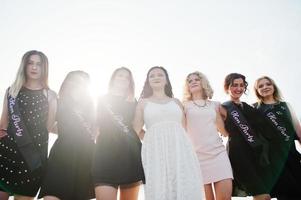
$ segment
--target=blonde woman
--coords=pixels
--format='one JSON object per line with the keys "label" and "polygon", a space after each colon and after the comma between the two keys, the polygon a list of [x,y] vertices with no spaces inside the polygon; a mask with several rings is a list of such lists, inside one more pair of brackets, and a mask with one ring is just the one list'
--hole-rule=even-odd
{"label": "blonde woman", "polygon": [[0,142],[0,186],[2,191],[0,194],[1,199],[7,199],[9,194],[14,195],[17,200],[29,200],[35,197],[40,187],[41,179],[44,169],[47,156],[48,138],[48,133],[53,128],[56,109],[56,94],[48,86],[48,60],[44,53],[33,50],[24,54],[16,78],[14,82],[7,91],[4,100],[3,111],[1,117],[0,127],[1,131]]}
{"label": "blonde woman", "polygon": [[219,112],[220,103],[210,100],[213,95],[213,91],[206,76],[200,72],[197,71],[189,74],[186,78],[185,83],[183,103],[186,117],[186,122],[187,132],[193,144],[200,163],[203,177],[204,189],[206,197],[206,200],[230,200],[232,191],[232,181],[233,177],[230,162],[221,138],[219,135],[218,131],[226,137],[228,134],[224,127],[224,124]]}
{"label": "blonde woman", "polygon": [[270,145],[271,168],[274,173],[273,189],[271,193],[272,196],[277,197],[278,200],[299,199],[301,195],[301,192],[299,187],[301,178],[301,162],[300,164],[301,157],[300,153],[296,149],[295,140],[301,141],[301,128],[300,123],[293,110],[287,102],[283,101],[283,99],[279,89],[273,79],[267,76],[264,76],[257,79],[254,86],[256,96],[258,100],[255,106],[271,126],[270,130],[271,130],[273,136]]}

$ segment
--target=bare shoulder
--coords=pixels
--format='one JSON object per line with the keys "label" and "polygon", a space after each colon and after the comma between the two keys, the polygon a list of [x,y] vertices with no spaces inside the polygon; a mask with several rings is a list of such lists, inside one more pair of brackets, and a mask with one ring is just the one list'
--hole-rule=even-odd
{"label": "bare shoulder", "polygon": [[47,92],[48,94],[47,93],[48,97],[48,101],[50,102],[57,99],[57,93],[54,91],[49,89]]}
{"label": "bare shoulder", "polygon": [[141,105],[145,104],[148,100],[147,98],[142,98],[138,100],[138,104],[142,104]]}
{"label": "bare shoulder", "polygon": [[139,109],[143,109],[145,106],[148,100],[148,98],[142,98],[138,100],[137,108]]}
{"label": "bare shoulder", "polygon": [[289,111],[292,116],[295,116],[295,112],[292,106],[289,102],[283,102],[287,107]]}
{"label": "bare shoulder", "polygon": [[172,100],[176,103],[182,108],[183,108],[183,105],[180,100],[176,98],[172,98]]}
{"label": "bare shoulder", "polygon": [[4,97],[3,95],[4,101],[6,101],[9,93],[9,92],[8,88],[5,92],[5,93]]}
{"label": "bare shoulder", "polygon": [[213,103],[214,105],[219,106],[222,104],[218,101],[208,100],[208,101]]}
{"label": "bare shoulder", "polygon": [[220,112],[221,103],[218,101],[207,100],[215,107],[213,108],[215,108],[217,112]]}
{"label": "bare shoulder", "polygon": [[219,107],[219,112],[222,116],[224,120],[225,120],[227,116],[227,112],[226,108],[221,105]]}
{"label": "bare shoulder", "polygon": [[190,103],[188,102],[190,101],[186,100],[182,102],[181,102],[183,106],[184,107],[185,107]]}
{"label": "bare shoulder", "polygon": [[286,102],[283,101],[282,103],[286,104],[289,109],[292,109],[292,107],[290,103],[285,101]]}

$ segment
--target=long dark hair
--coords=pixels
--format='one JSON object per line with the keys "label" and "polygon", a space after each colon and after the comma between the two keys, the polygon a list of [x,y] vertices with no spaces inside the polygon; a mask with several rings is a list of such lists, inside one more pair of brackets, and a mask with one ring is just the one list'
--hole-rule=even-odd
{"label": "long dark hair", "polygon": [[72,71],[68,73],[61,86],[59,92],[59,102],[63,103],[70,108],[72,108],[80,110],[84,110],[91,105],[92,101],[92,99],[89,92],[88,87],[90,80],[89,74],[83,71]]}
{"label": "long dark hair", "polygon": [[83,71],[73,71],[69,72],[63,82],[59,91],[58,107],[57,116],[58,122],[63,124],[66,120],[70,121],[71,120],[78,120],[73,122],[74,123],[80,122],[74,125],[82,127],[90,134],[93,134],[92,131],[93,124],[95,123],[95,111],[93,101],[89,91],[89,87],[90,79],[89,74]]}
{"label": "long dark hair", "polygon": [[155,66],[151,68],[150,68],[147,74],[147,76],[144,84],[143,89],[140,95],[140,99],[145,98],[146,98],[150,97],[153,93],[153,89],[151,87],[149,83],[149,75],[152,70],[156,69],[160,69],[164,72],[166,79],[166,84],[164,89],[165,93],[167,96],[172,98],[173,96],[172,87],[169,78],[169,76],[166,69],[161,66]]}
{"label": "long dark hair", "polygon": [[124,70],[128,72],[130,76],[129,77],[129,83],[130,81],[128,91],[127,90],[126,95],[127,99],[133,101],[135,98],[135,85],[132,73],[129,68],[123,67],[119,67],[121,68],[118,68],[113,72],[109,82],[108,91],[111,91],[113,86],[113,82],[117,73],[121,70]]}

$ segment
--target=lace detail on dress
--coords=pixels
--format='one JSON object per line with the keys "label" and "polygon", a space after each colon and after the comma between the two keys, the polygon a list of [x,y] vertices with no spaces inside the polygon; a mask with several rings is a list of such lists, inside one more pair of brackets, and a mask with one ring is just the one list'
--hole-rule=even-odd
{"label": "lace detail on dress", "polygon": [[200,167],[198,161],[191,144],[186,135],[181,123],[182,117],[182,112],[178,105],[173,101],[163,104],[158,104],[150,102],[147,103],[144,112],[145,123],[148,128],[144,138],[144,141],[142,147],[142,161],[145,173],[146,182],[145,189],[145,200],[197,200],[202,199],[203,194],[202,191],[203,185],[201,179]]}

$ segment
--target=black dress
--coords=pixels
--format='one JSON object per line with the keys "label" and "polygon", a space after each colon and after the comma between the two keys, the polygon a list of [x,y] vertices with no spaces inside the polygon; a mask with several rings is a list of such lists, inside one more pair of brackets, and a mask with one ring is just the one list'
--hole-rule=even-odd
{"label": "black dress", "polygon": [[85,200],[94,198],[94,188],[92,180],[91,171],[92,160],[94,148],[94,142],[91,133],[83,124],[82,119],[85,119],[87,124],[92,124],[92,120],[86,115],[81,115],[83,118],[74,112],[75,108],[65,103],[65,104],[59,101],[58,104],[57,118],[58,126],[58,137],[51,150],[49,156],[45,176],[39,196],[41,198],[48,195],[57,197],[63,200]]}
{"label": "black dress", "polygon": [[[301,197],[300,182],[301,184],[301,155],[296,149],[295,142],[293,141],[297,139],[297,135],[293,126],[291,116],[287,106],[285,102],[281,102],[274,104],[266,104],[262,103],[254,106],[261,111],[261,114],[272,112],[278,119],[278,123],[286,129],[286,132],[289,137],[283,137],[275,128],[277,127],[272,127],[273,139],[270,143],[270,152],[271,164],[275,179],[275,185],[273,189],[271,194],[276,197],[280,199],[284,197],[288,199],[297,199]],[[285,138],[290,138],[286,140]]]}
{"label": "black dress", "polygon": [[[131,126],[135,111],[136,102],[127,102],[124,98],[116,96],[108,95],[100,99],[98,106],[98,118],[97,122],[100,129],[100,133],[97,139],[93,168],[93,176],[95,185],[101,184],[118,186],[119,185],[128,184],[140,181],[144,181],[144,174],[141,161],[141,142]],[[120,125],[117,121],[121,122],[124,126]],[[128,132],[124,131],[125,126]],[[115,119],[112,119],[114,115]]]}
{"label": "black dress", "polygon": [[[244,137],[234,123],[228,111],[227,117],[225,121],[225,127],[229,134],[228,144],[229,156],[231,164],[233,171],[234,179],[233,196],[247,196],[245,195],[254,196],[260,194],[269,194],[271,189],[271,183],[272,175],[270,171],[270,166],[261,164],[260,159],[263,152],[262,145],[255,149],[250,146],[246,141]],[[254,131],[257,136],[263,136],[269,138],[268,134],[265,130],[265,124],[262,120],[262,118],[257,110],[247,104],[243,102],[241,106],[234,104],[242,113],[249,125]],[[236,191],[241,191],[245,191],[242,194]]]}
{"label": "black dress", "polygon": [[[15,194],[35,197],[39,189],[44,169],[44,165],[36,170],[30,171],[18,148],[12,132],[12,123],[10,120],[7,132],[9,134],[0,140],[0,184],[1,190],[11,194]],[[48,132],[46,127],[48,116],[48,102],[47,98],[42,90],[32,90],[22,87],[17,97],[17,102],[19,107],[21,118],[27,128],[30,137],[35,147],[41,154],[44,164],[47,158],[48,138]]]}

